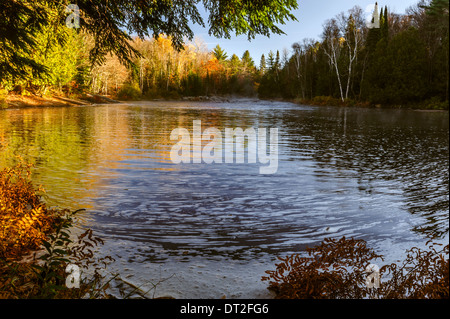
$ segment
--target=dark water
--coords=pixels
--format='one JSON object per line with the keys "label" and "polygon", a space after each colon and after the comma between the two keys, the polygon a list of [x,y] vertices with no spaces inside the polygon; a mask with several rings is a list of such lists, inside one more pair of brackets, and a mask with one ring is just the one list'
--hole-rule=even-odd
{"label": "dark water", "polygon": [[[0,111],[0,167],[11,165],[19,154],[36,165],[34,178],[46,188],[49,204],[75,209],[88,208],[81,218],[82,226],[92,228],[107,241],[101,252],[117,259],[114,265],[128,281],[151,290],[152,283],[171,277],[158,285],[156,295],[171,295],[178,298],[258,297],[266,296],[265,285],[259,281],[265,270],[272,269],[275,257],[301,251],[325,238],[346,236],[366,239],[370,246],[393,258],[406,249],[433,237],[448,242],[449,192],[449,112],[427,112],[392,110],[353,109],[300,106],[288,103],[238,100],[228,103],[147,102],[118,105],[60,108],[47,108]],[[279,128],[278,172],[272,175],[259,175],[260,164],[173,164],[170,159],[170,151],[175,142],[170,140],[170,132],[177,127],[192,130],[193,120],[202,120],[202,128]]]}

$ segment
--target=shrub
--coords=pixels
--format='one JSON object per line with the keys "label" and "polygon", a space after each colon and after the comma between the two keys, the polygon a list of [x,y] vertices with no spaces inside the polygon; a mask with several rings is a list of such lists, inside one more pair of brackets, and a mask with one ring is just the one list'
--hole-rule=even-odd
{"label": "shrub", "polygon": [[365,269],[361,265],[369,265],[372,260],[382,257],[366,247],[366,242],[362,240],[346,239],[345,237],[339,240],[326,239],[317,247],[307,249],[308,257],[301,257],[298,253],[284,258],[279,258],[282,262],[276,265],[276,270],[272,271],[265,271],[270,277],[263,277],[263,281],[270,280],[270,284],[269,289],[276,293],[277,298],[284,299],[314,299],[361,298],[366,294],[365,280],[363,273]]}
{"label": "shrub", "polygon": [[42,240],[46,239],[46,235],[52,230],[54,225],[61,220],[61,212],[47,209],[45,205],[41,202],[41,196],[38,194],[44,190],[41,188],[35,189],[31,181],[31,165],[20,162],[14,167],[3,169],[0,173],[0,258],[9,258],[20,257],[29,250],[36,249],[41,245]]}
{"label": "shrub", "polygon": [[117,98],[120,100],[139,100],[142,95],[142,93],[140,89],[137,85],[125,84],[119,91],[117,94]]}
{"label": "shrub", "polygon": [[[114,277],[105,283],[105,278],[101,271],[112,258],[108,256],[104,258],[95,258],[92,249],[100,243],[102,243],[101,239],[92,235],[92,230],[88,230],[79,236],[76,242],[72,241],[69,228],[72,227],[72,217],[76,212],[68,215],[64,222],[60,223],[55,231],[49,235],[49,239],[41,241],[45,250],[36,251],[31,262],[15,262],[0,258],[0,299],[26,299],[30,298],[53,299],[110,298],[106,291],[109,287],[109,283]],[[71,288],[67,286],[66,281],[69,275],[66,270],[68,265],[76,265],[80,271],[80,282],[78,288]],[[91,270],[87,277],[83,274]]]}
{"label": "shrub", "polygon": [[407,251],[405,260],[399,264],[392,263],[381,268],[380,273],[390,279],[386,283],[382,283],[377,295],[378,298],[393,299],[449,299],[449,245],[444,246],[440,243],[427,242],[427,249],[421,249],[414,247]]}
{"label": "shrub", "polygon": [[[108,256],[101,258],[95,258],[93,250],[96,246],[103,243],[100,238],[93,236],[91,229],[82,234],[74,241],[70,232],[76,212],[71,213],[67,210],[49,210],[42,201],[39,193],[43,191],[42,187],[36,190],[31,180],[31,165],[20,162],[14,167],[0,170],[0,298],[104,298],[108,297],[106,290],[108,282],[103,284],[104,277],[100,272],[112,258]],[[77,265],[81,271],[90,271],[90,275],[80,278],[80,288],[70,289],[64,284],[67,277],[66,268],[69,264]],[[30,251],[34,251],[34,255],[30,256]]]}
{"label": "shrub", "polygon": [[434,97],[423,102],[421,107],[425,108],[423,109],[436,110],[448,110],[449,108],[449,101],[443,101],[438,97]]}
{"label": "shrub", "polygon": [[306,258],[296,254],[280,259],[282,263],[277,264],[275,270],[265,272],[270,276],[263,276],[262,281],[269,281],[268,289],[275,292],[276,298],[283,299],[401,299],[409,298],[419,299],[436,299],[449,297],[449,261],[448,257],[449,249],[448,245],[439,250],[435,248],[441,244],[427,243],[428,250],[424,250],[414,247],[407,251],[407,257],[399,266],[395,263],[381,267],[379,273],[381,280],[380,287],[377,289],[368,287],[366,283],[367,278],[366,267],[377,259],[383,260],[383,256],[377,254],[366,246],[366,242],[362,240],[348,239],[344,237],[338,240],[334,239],[326,239],[319,245],[313,248],[308,248]]}

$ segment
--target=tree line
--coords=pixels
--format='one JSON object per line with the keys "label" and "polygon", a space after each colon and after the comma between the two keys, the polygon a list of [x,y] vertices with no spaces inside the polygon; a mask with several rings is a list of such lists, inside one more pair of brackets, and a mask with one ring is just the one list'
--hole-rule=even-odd
{"label": "tree line", "polygon": [[[166,94],[172,92],[191,94],[222,90],[216,77],[216,62],[202,50],[191,48],[189,44],[194,38],[191,24],[197,24],[208,28],[209,34],[218,38],[229,38],[233,35],[246,35],[250,40],[259,35],[284,34],[279,26],[297,18],[291,12],[298,7],[297,0],[271,0],[253,1],[229,0],[140,1],[62,0],[2,0],[0,4],[0,96],[14,92],[20,93],[47,94],[52,91],[76,92],[85,89],[110,93],[111,89],[120,90],[121,84],[126,84],[124,95],[131,93],[147,94],[156,91]],[[66,28],[69,4],[72,9],[71,16],[77,18],[76,29]],[[235,66],[224,66],[226,75],[234,79],[232,72]],[[207,14],[207,24],[199,10],[201,6]],[[199,89],[199,80],[205,77],[208,82]]]}
{"label": "tree line", "polygon": [[[223,95],[228,94],[255,95],[255,75],[257,70],[248,50],[241,58],[234,54],[229,57],[218,44],[211,52],[201,40],[197,39],[184,43],[181,50],[174,46],[172,38],[162,34],[155,38],[143,38],[135,37],[129,40],[130,47],[138,53],[130,57],[130,64],[125,64],[115,53],[106,53],[100,63],[91,64],[89,53],[95,46],[95,38],[84,32],[79,33],[61,28],[55,32],[45,29],[34,37],[35,46],[29,57],[41,68],[37,70],[27,66],[18,77],[3,77],[1,83],[3,89],[14,93],[43,95],[54,94],[78,95],[87,92],[98,94],[111,95],[120,99],[151,98],[178,98],[182,96]],[[59,41],[62,32],[65,40]],[[47,70],[40,74],[39,70]]]}
{"label": "tree line", "polygon": [[[292,45],[290,49],[263,54],[257,64],[247,50],[241,57],[225,52],[219,45],[210,51],[201,41],[196,40],[182,17],[183,13],[200,23],[199,16],[195,6],[200,0],[184,1],[165,8],[159,1],[154,3],[155,9],[145,2],[133,3],[134,7],[122,8],[123,4],[112,0],[106,4],[95,0],[79,1],[80,9],[87,18],[81,20],[81,29],[69,29],[61,22],[68,16],[61,5],[66,0],[40,1],[8,1],[0,3],[0,94],[11,92],[43,95],[56,93],[77,94],[88,92],[112,95],[120,99],[147,98],[177,98],[183,96],[221,95],[232,94],[265,98],[297,99],[304,102],[353,104],[358,103],[392,105],[429,104],[433,107],[448,108],[449,64],[449,0],[421,0],[404,14],[394,14],[383,6],[377,14],[380,23],[368,25],[364,11],[357,6],[324,22],[321,39],[305,39]],[[274,1],[248,2],[246,9],[237,6],[238,1],[231,1],[219,12],[203,0],[210,13],[210,34],[230,38],[232,29],[251,38],[257,34],[282,33],[271,21],[296,19],[289,11],[297,6],[296,1]],[[151,20],[157,10],[173,16],[173,20],[161,21]],[[261,26],[251,26],[244,19],[252,9]],[[228,9],[227,24],[214,20],[221,18]],[[269,12],[275,20],[267,20],[261,15]],[[126,23],[129,33],[117,27]],[[221,1],[212,1],[218,6],[225,6]],[[121,16],[119,11],[129,12],[127,17]],[[133,31],[138,35],[133,38],[128,34]],[[101,17],[103,22],[92,22]],[[180,26],[175,23],[181,19]]]}
{"label": "tree line", "polygon": [[367,23],[362,9],[357,6],[326,21],[323,26],[322,36],[320,40],[308,39],[293,44],[291,54],[284,52],[280,59],[280,52],[270,52],[268,58],[262,56],[260,70],[264,74],[260,80],[259,93],[260,97],[273,98],[296,98],[317,101],[334,99],[342,103],[360,101],[374,104],[393,105],[408,105],[416,103],[431,103],[435,107],[448,108],[449,74],[449,0],[423,0],[406,10],[406,14],[397,14],[390,12],[387,7],[381,8],[378,14],[379,24],[376,28]]}

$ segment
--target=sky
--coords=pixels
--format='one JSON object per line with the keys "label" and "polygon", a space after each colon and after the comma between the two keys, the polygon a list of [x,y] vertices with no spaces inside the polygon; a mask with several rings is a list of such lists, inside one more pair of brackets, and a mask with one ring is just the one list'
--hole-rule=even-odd
{"label": "sky", "polygon": [[[368,11],[373,9],[376,0],[298,0],[299,8],[293,12],[298,21],[294,22],[290,21],[284,25],[279,26],[287,35],[273,35],[269,38],[260,36],[249,42],[246,36],[233,37],[229,40],[225,39],[219,39],[209,36],[207,27],[204,29],[197,25],[191,26],[196,38],[203,41],[207,46],[210,51],[218,44],[226,51],[229,57],[234,53],[241,57],[246,50],[249,50],[251,56],[258,66],[262,54],[266,54],[271,50],[275,52],[279,50],[281,54],[285,48],[291,50],[292,43],[299,42],[306,38],[320,39],[324,22],[329,19],[334,17],[341,12],[347,11],[356,5],[360,6],[363,10],[367,9],[368,15],[372,14]],[[418,3],[420,0],[382,0],[377,2],[380,7],[388,6],[390,12],[404,14],[407,8]],[[207,18],[203,21],[207,22]]]}

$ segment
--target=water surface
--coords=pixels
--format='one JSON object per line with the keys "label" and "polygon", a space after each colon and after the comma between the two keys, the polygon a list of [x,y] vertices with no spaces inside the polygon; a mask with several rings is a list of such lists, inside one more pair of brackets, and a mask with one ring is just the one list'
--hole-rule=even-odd
{"label": "water surface", "polygon": [[[434,237],[448,242],[449,180],[449,112],[429,112],[301,106],[289,103],[248,100],[237,100],[229,103],[161,102],[140,102],[118,105],[101,105],[81,107],[14,109],[0,111],[0,167],[12,165],[18,155],[35,164],[35,180],[45,186],[50,205],[88,210],[81,216],[82,226],[93,228],[106,242],[100,253],[113,256],[116,260],[110,269],[119,271],[124,279],[158,296],[170,295],[177,298],[248,298],[269,296],[261,279],[265,270],[273,269],[276,257],[301,251],[327,237],[348,236],[367,240],[370,246],[393,259],[398,258],[404,250]],[[279,162],[277,174],[259,175],[260,164],[173,164],[170,159],[170,151],[175,142],[170,140],[171,130],[182,127],[192,130],[193,120],[202,120],[202,128],[279,128]],[[169,277],[153,291],[151,285]]]}

